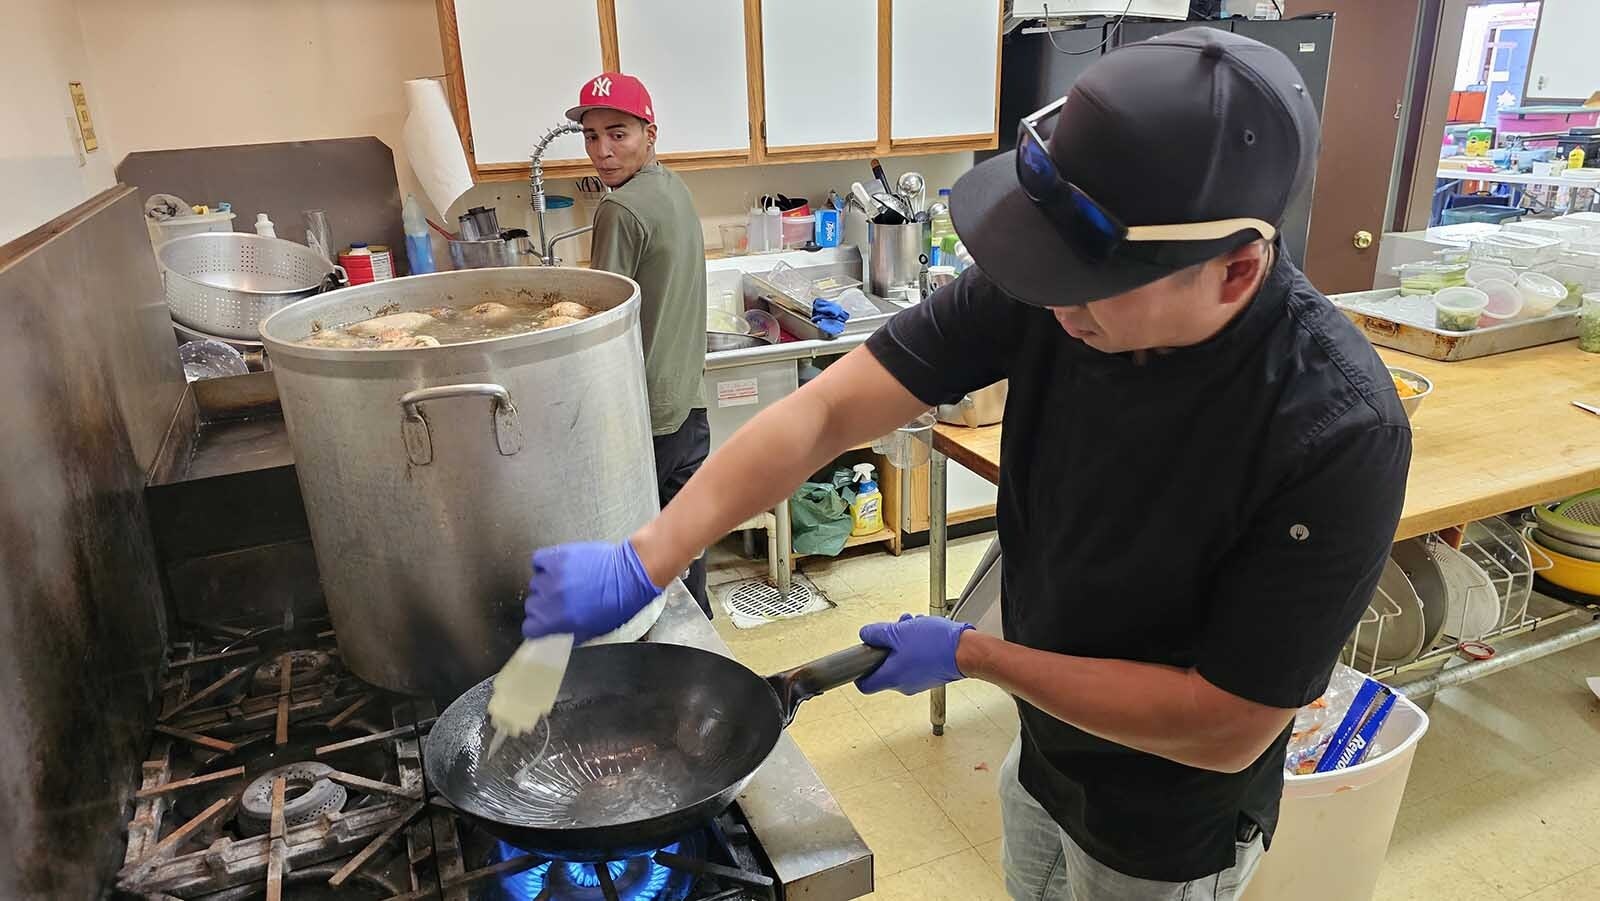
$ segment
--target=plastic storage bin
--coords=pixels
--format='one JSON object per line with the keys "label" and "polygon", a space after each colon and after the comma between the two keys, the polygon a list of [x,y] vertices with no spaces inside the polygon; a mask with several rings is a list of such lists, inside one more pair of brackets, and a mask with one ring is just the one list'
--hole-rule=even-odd
{"label": "plastic storage bin", "polygon": [[1279,821],[1272,845],[1241,894],[1242,901],[1354,901],[1371,898],[1381,870],[1419,740],[1428,729],[1428,715],[1401,694],[1377,737],[1374,754],[1356,766],[1319,774],[1286,776]]}
{"label": "plastic storage bin", "polygon": [[1534,235],[1501,232],[1482,236],[1472,240],[1469,246],[1469,258],[1474,262],[1487,262],[1518,268],[1526,268],[1558,261],[1565,246],[1564,242],[1556,239]]}

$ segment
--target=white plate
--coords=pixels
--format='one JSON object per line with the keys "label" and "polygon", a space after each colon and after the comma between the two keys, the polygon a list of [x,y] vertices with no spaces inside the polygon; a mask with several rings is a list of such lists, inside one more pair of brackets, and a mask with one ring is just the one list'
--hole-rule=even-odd
{"label": "white plate", "polygon": [[1432,549],[1448,587],[1448,603],[1443,633],[1458,640],[1476,640],[1496,628],[1501,621],[1499,596],[1488,574],[1477,564],[1460,551],[1442,542],[1436,542]]}

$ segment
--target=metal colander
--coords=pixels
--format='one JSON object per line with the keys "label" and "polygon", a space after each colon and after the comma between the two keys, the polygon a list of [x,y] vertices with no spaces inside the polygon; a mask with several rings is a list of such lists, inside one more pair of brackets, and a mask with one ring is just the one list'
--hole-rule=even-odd
{"label": "metal colander", "polygon": [[1600,489],[1577,495],[1561,503],[1552,510],[1545,507],[1535,507],[1534,511],[1540,529],[1559,539],[1584,546],[1600,548]]}
{"label": "metal colander", "polygon": [[258,340],[258,322],[284,306],[322,291],[330,275],[340,270],[310,248],[285,240],[244,233],[218,232],[190,235],[163,243],[156,251],[166,284],[166,299],[175,322],[209,335],[242,340]]}

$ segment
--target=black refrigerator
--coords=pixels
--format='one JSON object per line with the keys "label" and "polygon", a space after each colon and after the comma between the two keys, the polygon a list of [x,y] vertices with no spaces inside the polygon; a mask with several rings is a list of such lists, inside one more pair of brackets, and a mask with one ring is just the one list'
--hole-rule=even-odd
{"label": "black refrigerator", "polygon": [[[979,160],[1014,149],[1017,123],[1023,117],[1066,93],[1078,76],[1106,50],[1197,25],[1230,30],[1277,48],[1296,64],[1320,115],[1326,89],[1335,21],[1331,15],[1283,20],[1251,20],[1240,18],[1205,21],[1126,21],[1115,27],[1114,22],[1083,28],[1045,30],[1036,23],[1024,23],[1005,35],[1002,46],[999,149],[976,154]],[[1313,177],[1286,213],[1282,231],[1285,247],[1295,263],[1303,263],[1309,225]]]}

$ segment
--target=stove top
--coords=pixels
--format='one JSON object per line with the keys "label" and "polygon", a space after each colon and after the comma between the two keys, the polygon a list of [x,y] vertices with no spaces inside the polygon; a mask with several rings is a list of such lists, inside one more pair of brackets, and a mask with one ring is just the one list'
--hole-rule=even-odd
{"label": "stove top", "polygon": [[[832,896],[849,897],[871,890],[870,855],[850,829],[855,845],[771,856],[740,804],[653,854],[596,864],[551,860],[523,852],[494,838],[427,790],[421,766],[422,739],[439,711],[436,702],[393,695],[363,683],[344,669],[326,621],[282,627],[197,626],[171,645],[162,705],[128,831],[128,847],[116,887],[123,897],[232,899],[329,898],[440,898],[458,901],[605,899],[612,901],[776,901],[801,883],[784,872],[855,887]],[[664,619],[659,640],[680,640],[673,628],[694,627],[716,636],[695,609],[693,618]],[[801,867],[837,858],[852,865],[807,871]],[[772,804],[757,779],[756,810]],[[824,837],[835,823],[825,816],[814,823]]]}

